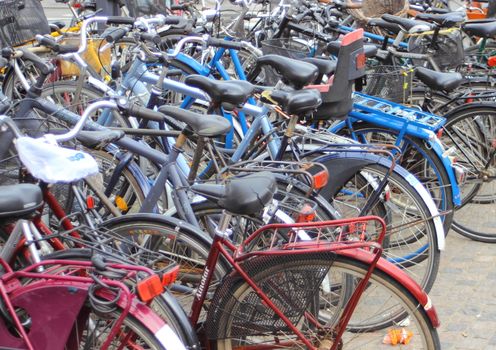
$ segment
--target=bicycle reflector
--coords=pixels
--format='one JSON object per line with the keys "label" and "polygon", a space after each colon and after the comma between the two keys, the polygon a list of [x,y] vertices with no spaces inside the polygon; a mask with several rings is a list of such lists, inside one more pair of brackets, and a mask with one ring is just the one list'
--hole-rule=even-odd
{"label": "bicycle reflector", "polygon": [[176,281],[179,271],[179,265],[177,265],[170,269],[162,275],[162,284],[165,288],[166,287],[172,284]]}
{"label": "bicycle reflector", "polygon": [[326,169],[325,169],[318,172],[312,176],[314,184],[314,189],[320,189],[324,187],[328,182],[329,176],[328,170]]}
{"label": "bicycle reflector", "polygon": [[137,283],[137,293],[139,297],[143,302],[147,302],[151,300],[164,292],[164,287],[160,278],[158,275],[154,274],[142,280]]}
{"label": "bicycle reflector", "polygon": [[496,56],[493,56],[489,57],[487,62],[488,66],[492,68],[492,67],[496,67]]}
{"label": "bicycle reflector", "polygon": [[314,220],[315,216],[315,212],[314,208],[310,205],[305,203],[303,207],[298,214],[298,216],[296,222],[299,223],[306,222],[310,222]]}

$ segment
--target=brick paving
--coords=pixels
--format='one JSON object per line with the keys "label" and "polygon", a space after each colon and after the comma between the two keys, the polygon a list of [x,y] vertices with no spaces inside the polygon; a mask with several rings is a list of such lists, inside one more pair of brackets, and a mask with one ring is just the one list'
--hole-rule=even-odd
{"label": "brick paving", "polygon": [[442,325],[438,329],[443,349],[496,349],[496,245],[472,241],[461,236],[452,230],[448,235],[446,249],[442,254],[439,274],[434,286],[429,294],[438,312]]}

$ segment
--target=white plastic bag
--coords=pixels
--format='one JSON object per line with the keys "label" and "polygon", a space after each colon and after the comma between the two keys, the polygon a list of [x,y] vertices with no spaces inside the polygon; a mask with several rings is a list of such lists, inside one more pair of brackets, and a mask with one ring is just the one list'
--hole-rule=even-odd
{"label": "white plastic bag", "polygon": [[99,172],[98,164],[92,156],[82,151],[64,148],[57,145],[56,141],[51,139],[46,135],[45,137],[36,139],[28,137],[21,137],[16,140],[16,147],[21,161],[31,174],[36,178],[48,183],[68,183],[76,181]]}

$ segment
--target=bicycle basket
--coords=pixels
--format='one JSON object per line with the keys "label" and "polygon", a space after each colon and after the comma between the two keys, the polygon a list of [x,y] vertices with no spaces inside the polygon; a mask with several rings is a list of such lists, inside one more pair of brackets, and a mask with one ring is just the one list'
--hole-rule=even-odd
{"label": "bicycle basket", "polygon": [[41,4],[39,0],[0,0],[0,41],[1,47],[12,46],[19,46],[33,39],[38,34],[44,35],[50,33],[49,25]]}
{"label": "bicycle basket", "polygon": [[404,103],[408,99],[413,77],[413,70],[394,66],[384,66],[380,66],[368,67],[366,74],[366,85],[364,91],[367,95],[375,96],[386,99],[393,102]]}
{"label": "bicycle basket", "polygon": [[[441,70],[453,69],[458,67],[464,63],[465,56],[463,46],[461,32],[460,30],[456,30],[452,31],[441,31],[437,41],[438,48],[435,51],[432,58]],[[426,54],[432,38],[429,34],[428,36],[418,36],[410,38],[408,45],[409,52],[415,53]],[[414,65],[422,66],[425,60],[416,60],[412,60]]]}
{"label": "bicycle basket", "polygon": [[166,14],[167,8],[171,6],[171,1],[165,0],[126,0],[126,6],[128,9],[131,17],[136,17],[140,16],[149,15]]}

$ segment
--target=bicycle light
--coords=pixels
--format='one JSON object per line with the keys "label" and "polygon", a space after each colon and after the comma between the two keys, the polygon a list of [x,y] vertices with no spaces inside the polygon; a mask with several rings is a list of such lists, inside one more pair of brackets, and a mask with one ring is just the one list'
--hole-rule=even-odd
{"label": "bicycle light", "polygon": [[162,284],[165,288],[166,287],[174,283],[176,280],[178,276],[179,272],[179,265],[177,265],[163,274],[162,277]]}

